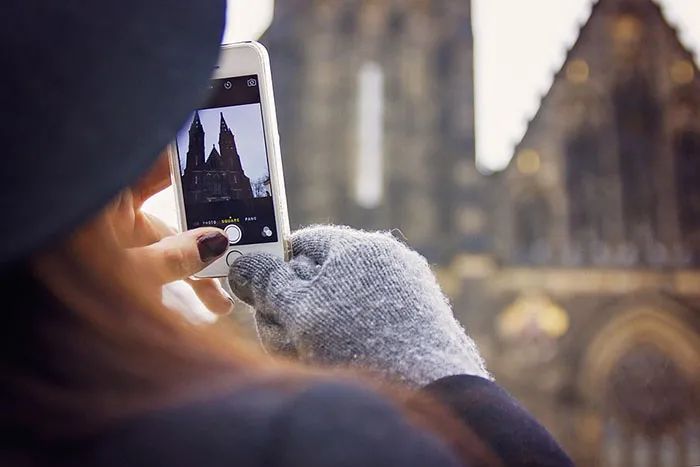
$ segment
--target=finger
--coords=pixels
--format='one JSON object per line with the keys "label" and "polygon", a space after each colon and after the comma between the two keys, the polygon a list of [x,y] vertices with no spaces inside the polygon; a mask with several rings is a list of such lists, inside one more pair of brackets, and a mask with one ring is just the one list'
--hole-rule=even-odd
{"label": "finger", "polygon": [[288,263],[298,278],[309,281],[316,277],[320,273],[322,266],[312,259],[301,255],[294,258]]}
{"label": "finger", "polygon": [[335,242],[347,240],[354,238],[358,232],[348,227],[340,226],[325,225],[323,226],[311,226],[294,232],[291,237],[293,257],[302,256],[307,257],[313,260],[318,264],[323,264],[327,257],[332,246]]}
{"label": "finger", "polygon": [[234,294],[240,299],[258,310],[266,306],[269,297],[283,295],[284,291],[290,289],[298,278],[289,266],[282,258],[263,253],[240,256],[233,264],[229,273],[229,284]]}
{"label": "finger", "polygon": [[146,175],[139,181],[133,189],[135,196],[135,202],[137,207],[141,206],[147,199],[166,188],[171,184],[170,173],[170,164],[168,156],[170,149],[165,149],[158,158],[156,162]]}
{"label": "finger", "polygon": [[158,281],[163,284],[178,280],[187,278],[200,271],[225,253],[228,247],[228,239],[222,230],[211,228],[200,228],[164,238],[156,243],[147,246],[131,249],[130,253],[134,255],[135,261],[145,261],[151,266]]}
{"label": "finger", "polygon": [[220,284],[218,280],[214,279],[199,279],[189,278],[185,280],[188,283],[202,303],[213,313],[220,315],[225,315],[233,311],[234,305],[233,301],[228,295]]}
{"label": "finger", "polygon": [[138,211],[138,212],[135,218],[135,230],[138,234],[136,240],[139,244],[136,246],[144,246],[158,241],[168,236],[176,235],[178,231],[159,218],[143,211]]}

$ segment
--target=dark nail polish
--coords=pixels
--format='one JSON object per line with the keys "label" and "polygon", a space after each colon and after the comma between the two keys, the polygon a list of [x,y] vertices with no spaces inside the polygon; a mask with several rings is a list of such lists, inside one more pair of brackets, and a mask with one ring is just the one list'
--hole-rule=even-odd
{"label": "dark nail polish", "polygon": [[200,259],[204,262],[208,262],[218,257],[224,253],[228,247],[228,237],[222,232],[214,232],[203,235],[197,239],[197,243]]}

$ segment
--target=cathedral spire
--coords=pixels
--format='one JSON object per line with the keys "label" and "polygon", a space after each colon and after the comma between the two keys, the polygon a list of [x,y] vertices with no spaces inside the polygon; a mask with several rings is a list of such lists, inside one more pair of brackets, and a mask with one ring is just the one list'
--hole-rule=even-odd
{"label": "cathedral spire", "polygon": [[194,115],[193,121],[191,125],[190,131],[192,131],[193,128],[197,128],[201,129],[203,127],[202,126],[198,111],[196,111]]}
{"label": "cathedral spire", "polygon": [[204,130],[198,112],[195,112],[189,131],[189,145],[187,154],[186,171],[191,171],[202,167],[205,161],[204,136]]}
{"label": "cathedral spire", "polygon": [[230,130],[224,117],[223,112],[220,112],[220,131],[225,132],[230,132]]}
{"label": "cathedral spire", "polygon": [[243,172],[239,154],[238,153],[235,141],[235,137],[225,120],[222,112],[220,115],[220,124],[219,143],[220,153],[223,159],[224,167],[228,170]]}

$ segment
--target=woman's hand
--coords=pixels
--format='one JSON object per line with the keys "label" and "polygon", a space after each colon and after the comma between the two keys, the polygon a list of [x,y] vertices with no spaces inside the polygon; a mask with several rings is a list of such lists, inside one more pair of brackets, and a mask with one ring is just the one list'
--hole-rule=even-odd
{"label": "woman's hand", "polygon": [[258,331],[264,346],[269,350],[295,356],[305,361],[328,364],[352,365],[377,370],[412,384],[423,385],[445,376],[457,374],[468,374],[489,377],[475,345],[455,319],[451,309],[425,259],[388,234],[363,232],[341,227],[319,226],[298,231],[291,237],[294,257],[290,263],[266,254],[246,255],[235,261],[228,280],[235,294],[255,308]]}
{"label": "woman's hand", "polygon": [[224,253],[228,246],[228,240],[222,230],[214,228],[202,228],[180,233],[176,232],[159,219],[142,211],[141,207],[147,199],[170,185],[169,166],[168,158],[164,153],[153,168],[139,183],[125,190],[115,199],[106,212],[106,218],[120,244],[127,249],[135,262],[147,262],[161,275],[155,279],[162,285],[178,280],[185,280],[208,309],[217,314],[224,314],[232,311],[233,303],[217,281],[213,279],[203,280],[192,279],[191,276],[210,264]]}

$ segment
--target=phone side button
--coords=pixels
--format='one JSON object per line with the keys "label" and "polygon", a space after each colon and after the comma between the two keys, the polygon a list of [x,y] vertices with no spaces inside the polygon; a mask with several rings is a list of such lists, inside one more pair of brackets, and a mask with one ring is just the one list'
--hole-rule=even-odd
{"label": "phone side button", "polygon": [[227,255],[226,258],[226,262],[229,267],[231,267],[236,259],[241,256],[242,256],[241,252],[235,250],[231,250]]}

